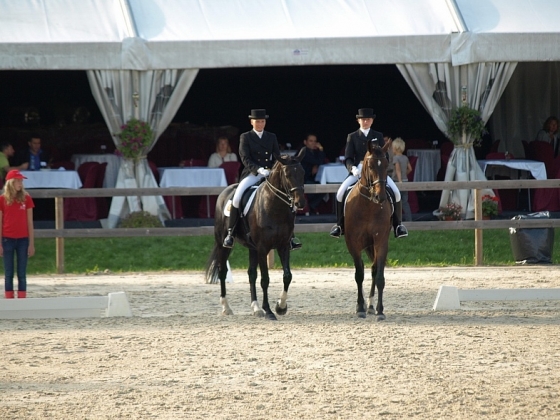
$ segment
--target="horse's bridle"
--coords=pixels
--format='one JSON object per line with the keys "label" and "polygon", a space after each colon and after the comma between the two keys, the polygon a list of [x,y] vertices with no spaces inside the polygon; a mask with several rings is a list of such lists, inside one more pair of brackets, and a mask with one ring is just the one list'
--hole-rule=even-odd
{"label": "horse's bridle", "polygon": [[[282,186],[284,191],[279,189],[270,183],[268,178],[266,178],[266,184],[271,190],[275,196],[279,198],[279,199],[290,207],[294,209],[294,203],[295,201],[293,193],[298,190],[304,190],[304,185],[290,188],[287,184],[286,176],[282,173]],[[294,164],[287,164],[283,166],[296,165]]]}
{"label": "horse's bridle", "polygon": [[[371,181],[369,176],[366,177],[361,177],[359,181],[358,180],[359,186],[359,191],[360,195],[368,200],[373,202],[377,204],[381,204],[377,197],[375,193],[375,186],[383,181],[378,178],[372,181]],[[381,159],[388,159],[385,156],[381,157],[375,157],[378,161],[378,166],[382,165],[381,164]],[[368,171],[368,175],[369,175],[370,169],[368,165],[365,165],[365,170]],[[362,189],[366,189],[367,195],[362,192]],[[361,182],[365,178],[366,185]],[[375,158],[374,156],[370,156],[369,159]],[[386,179],[385,181],[384,181],[386,186]]]}

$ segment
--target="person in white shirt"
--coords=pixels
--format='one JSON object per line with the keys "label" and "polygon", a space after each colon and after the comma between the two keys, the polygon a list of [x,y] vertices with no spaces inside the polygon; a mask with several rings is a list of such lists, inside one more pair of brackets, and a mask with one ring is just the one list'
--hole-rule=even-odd
{"label": "person in white shirt", "polygon": [[233,162],[238,160],[236,154],[231,151],[231,149],[228,138],[224,136],[220,136],[217,140],[216,145],[216,151],[209,157],[208,167],[212,168],[216,168],[220,166],[225,162]]}

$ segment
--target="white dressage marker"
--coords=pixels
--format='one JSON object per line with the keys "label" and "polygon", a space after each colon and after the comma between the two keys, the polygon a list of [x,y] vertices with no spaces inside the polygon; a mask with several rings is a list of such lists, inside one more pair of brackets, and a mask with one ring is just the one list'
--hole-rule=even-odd
{"label": "white dressage marker", "polygon": [[74,297],[38,298],[14,299],[0,299],[0,319],[19,319],[64,318],[110,317],[132,317],[132,312],[127,298],[125,292],[117,292],[115,293],[110,293],[106,296]]}
{"label": "white dressage marker", "polygon": [[439,289],[433,308],[434,311],[441,310],[456,310],[461,309],[460,301],[509,301],[532,300],[560,300],[560,289],[470,289],[472,290],[459,289],[454,286],[448,286],[442,285]]}

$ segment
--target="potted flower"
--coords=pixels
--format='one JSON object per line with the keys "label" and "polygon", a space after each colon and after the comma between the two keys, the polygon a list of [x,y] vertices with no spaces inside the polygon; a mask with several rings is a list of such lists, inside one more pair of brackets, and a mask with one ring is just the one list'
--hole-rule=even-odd
{"label": "potted flower", "polygon": [[468,141],[476,144],[476,145],[480,144],[482,138],[487,132],[484,122],[479,111],[468,107],[469,106],[461,106],[452,111],[448,124],[448,137],[452,140],[455,145],[462,144],[463,132],[468,137]]}
{"label": "potted flower", "polygon": [[121,132],[117,136],[121,139],[120,144],[117,149],[116,153],[126,159],[130,159],[136,162],[145,154],[147,148],[151,145],[154,136],[151,128],[148,123],[134,118],[131,118],[125,125],[121,126]]}
{"label": "potted flower", "polygon": [[440,207],[439,211],[443,220],[460,220],[461,218],[461,214],[462,208],[459,204],[452,202],[443,207]]}
{"label": "potted flower", "polygon": [[498,216],[498,197],[489,195],[483,195],[482,198],[482,214],[484,219],[489,219],[493,216]]}

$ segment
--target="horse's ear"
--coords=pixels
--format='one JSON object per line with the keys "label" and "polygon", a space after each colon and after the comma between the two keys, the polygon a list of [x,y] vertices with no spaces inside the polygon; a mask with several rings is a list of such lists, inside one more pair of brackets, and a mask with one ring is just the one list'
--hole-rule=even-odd
{"label": "horse's ear", "polygon": [[386,154],[389,149],[392,143],[392,141],[390,138],[385,144],[382,149],[383,150]]}
{"label": "horse's ear", "polygon": [[275,160],[280,161],[282,164],[286,165],[287,163],[287,159],[282,155],[274,154],[274,156]]}
{"label": "horse's ear", "polygon": [[295,158],[298,162],[301,162],[303,159],[306,153],[307,148],[306,147],[302,147],[299,152]]}

